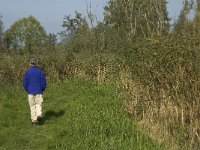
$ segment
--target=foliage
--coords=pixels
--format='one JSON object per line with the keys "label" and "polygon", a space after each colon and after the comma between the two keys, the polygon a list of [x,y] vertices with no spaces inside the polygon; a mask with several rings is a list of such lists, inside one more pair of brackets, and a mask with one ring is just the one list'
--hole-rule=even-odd
{"label": "foliage", "polygon": [[71,18],[70,14],[69,16],[65,16],[64,18],[63,25],[62,25],[65,29],[65,31],[62,31],[60,34],[62,38],[63,41],[67,41],[71,39],[78,34],[78,32],[85,29],[87,30],[88,26],[87,21],[86,22],[85,18],[83,18],[81,14],[76,11],[75,13],[75,17],[73,18]]}
{"label": "foliage", "polygon": [[184,2],[184,6],[180,13],[179,17],[175,24],[174,25],[174,30],[178,32],[180,32],[183,26],[184,27],[188,22],[189,20],[189,16],[188,18],[190,11],[191,13],[192,7],[192,1],[185,0],[187,1]]}
{"label": "foliage", "polygon": [[30,53],[32,53],[36,51],[40,51],[45,48],[46,45],[47,47],[47,41],[48,37],[46,32],[39,22],[35,17],[31,16],[27,17],[29,18],[23,18],[15,22],[5,33],[5,40],[7,49],[18,50],[26,50]]}
{"label": "foliage", "polygon": [[48,43],[49,47],[49,50],[53,50],[54,51],[56,47],[57,42],[58,38],[57,40],[57,35],[53,34],[55,33],[51,33],[48,35],[49,39],[48,37],[49,45]]}
{"label": "foliage", "polygon": [[166,6],[166,1],[164,0],[145,0],[141,1],[135,0],[111,0],[105,8],[105,21],[109,26],[113,27],[119,31],[117,32],[122,32],[121,34],[125,36],[127,38],[136,39],[140,37],[146,38],[155,34],[160,36],[167,33],[169,29],[169,21],[168,14]]}
{"label": "foliage", "polygon": [[[103,22],[97,22],[96,25],[91,27],[88,22],[94,20],[83,17],[80,13],[76,12],[74,17],[69,16],[65,16],[63,24],[64,31],[60,33],[62,39],[60,43],[56,43],[55,35],[48,35],[49,44],[47,50],[40,53],[18,55],[15,53],[5,53],[0,56],[1,61],[0,68],[0,82],[2,87],[9,84],[15,85],[16,81],[20,81],[24,71],[28,68],[27,63],[30,57],[36,57],[39,61],[40,67],[45,72],[50,83],[54,83],[62,81],[64,83],[69,79],[76,76],[83,77],[89,79],[95,79],[98,83],[109,82],[111,81],[119,84],[122,89],[122,93],[124,97],[124,106],[134,119],[152,131],[149,135],[159,142],[168,146],[172,149],[199,149],[200,142],[199,115],[199,102],[200,92],[199,83],[200,71],[198,66],[200,65],[200,52],[199,45],[200,41],[199,18],[199,1],[195,3],[185,0],[185,4],[178,19],[172,28],[174,30],[169,30],[169,19],[165,0],[145,0],[141,1],[137,0],[111,0],[105,8],[105,17]],[[188,18],[188,15],[192,9],[196,11],[193,18]],[[51,145],[54,149],[56,145]],[[155,135],[151,133],[155,131]],[[195,8],[194,4],[197,4]]]}
{"label": "foliage", "polygon": [[4,48],[3,37],[4,39],[3,35],[4,29],[3,25],[2,16],[0,16],[0,52],[2,52]]}

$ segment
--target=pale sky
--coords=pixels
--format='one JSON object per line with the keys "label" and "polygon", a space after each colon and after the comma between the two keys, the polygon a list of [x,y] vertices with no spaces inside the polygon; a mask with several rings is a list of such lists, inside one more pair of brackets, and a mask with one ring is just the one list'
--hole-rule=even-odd
{"label": "pale sky", "polygon": [[[63,21],[64,16],[69,15],[73,15],[76,10],[81,13],[85,16],[87,11],[87,5],[91,4],[92,12],[96,14],[97,18],[100,22],[103,18],[103,8],[107,3],[110,0],[0,0],[0,16],[2,16],[2,21],[3,19],[5,29],[7,29],[15,22],[19,19],[25,17],[27,17],[31,15],[37,18],[38,20],[48,33],[55,33],[55,34],[63,30],[61,26]],[[168,8],[169,14],[172,19],[173,20],[177,18],[181,9],[183,0],[168,0]]]}

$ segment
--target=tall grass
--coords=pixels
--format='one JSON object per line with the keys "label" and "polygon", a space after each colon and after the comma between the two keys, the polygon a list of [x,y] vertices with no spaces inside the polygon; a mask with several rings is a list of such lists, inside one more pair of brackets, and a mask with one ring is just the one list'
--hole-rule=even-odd
{"label": "tall grass", "polygon": [[27,96],[19,85],[13,87],[1,88],[0,93],[0,149],[45,149],[103,149],[101,150],[110,149],[136,149],[134,150],[164,149],[164,147],[157,144],[147,136],[143,134],[143,132],[124,111],[122,105],[122,101],[118,94],[118,90],[114,84],[100,85],[92,81],[87,81],[80,79],[72,79],[74,80],[69,80],[64,84],[62,83],[50,84],[44,94],[43,116],[44,118],[42,126],[33,126],[31,125],[29,108],[27,100]]}

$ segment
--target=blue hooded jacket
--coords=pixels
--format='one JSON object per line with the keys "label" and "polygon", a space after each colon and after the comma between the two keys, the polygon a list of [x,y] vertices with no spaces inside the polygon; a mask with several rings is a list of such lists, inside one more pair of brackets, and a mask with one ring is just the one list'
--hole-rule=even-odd
{"label": "blue hooded jacket", "polygon": [[35,66],[31,66],[25,73],[23,79],[23,86],[27,93],[30,94],[42,94],[46,87],[46,79],[44,73],[39,69]]}

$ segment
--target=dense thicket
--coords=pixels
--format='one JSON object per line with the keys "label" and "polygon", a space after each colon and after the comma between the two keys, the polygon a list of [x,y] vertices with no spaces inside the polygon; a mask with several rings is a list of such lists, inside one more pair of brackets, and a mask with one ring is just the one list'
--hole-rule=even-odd
{"label": "dense thicket", "polygon": [[[96,79],[99,82],[117,81],[124,90],[123,94],[126,99],[124,105],[125,109],[138,121],[151,129],[149,134],[161,142],[169,146],[173,149],[177,148],[182,149],[200,149],[200,129],[199,125],[200,107],[200,72],[199,68],[200,64],[200,38],[199,1],[185,1],[184,6],[177,21],[170,27],[169,19],[166,0],[110,0],[105,8],[104,21],[98,22],[94,26],[91,18],[83,17],[80,13],[76,12],[74,17],[65,16],[63,23],[63,31],[59,33],[61,39],[61,43],[56,43],[56,35],[50,34],[48,37],[38,22],[37,24],[38,30],[38,35],[44,35],[44,41],[49,41],[40,47],[36,43],[41,41],[35,35],[36,42],[28,38],[28,29],[36,30],[33,24],[19,23],[29,21],[29,17],[15,23],[9,30],[4,32],[4,47],[9,44],[9,37],[17,37],[14,41],[13,46],[8,46],[5,52],[0,55],[1,62],[0,67],[0,81],[2,85],[13,84],[21,80],[24,71],[28,66],[27,62],[30,57],[34,57],[38,58],[40,66],[47,75],[49,82],[65,81],[68,78],[77,75],[84,77]],[[191,11],[195,12],[191,18],[188,17]],[[20,54],[18,48],[14,45],[20,46]],[[24,25],[26,30],[22,30]]]}

